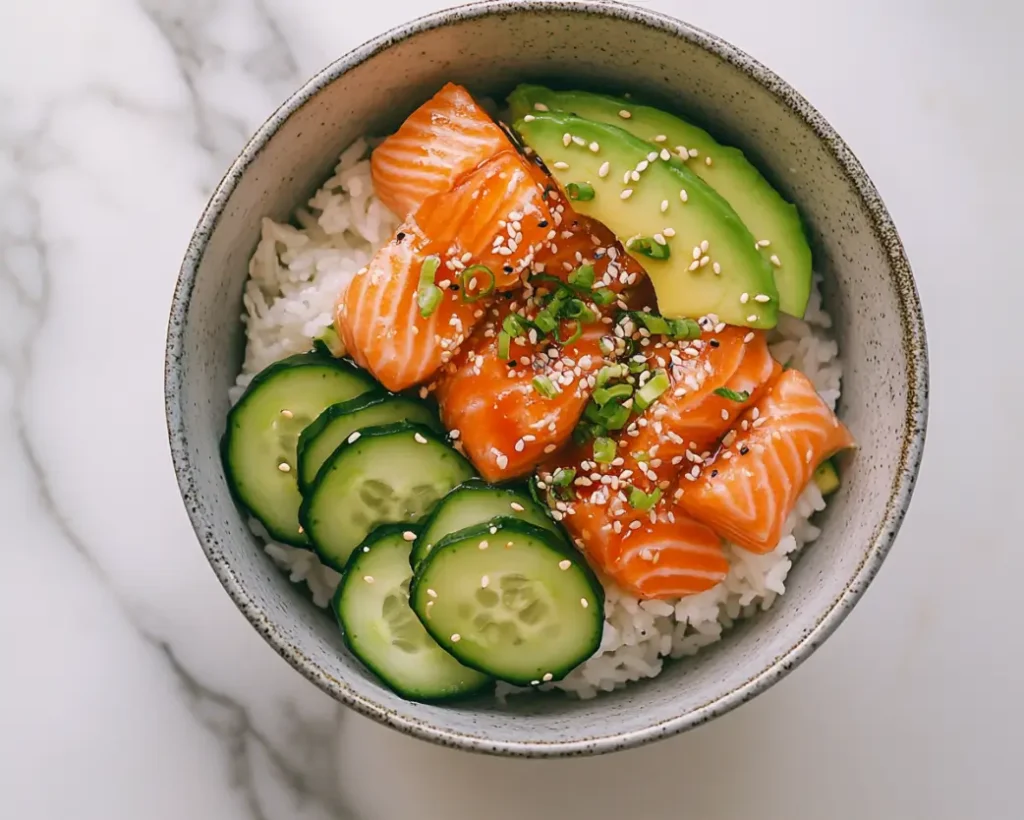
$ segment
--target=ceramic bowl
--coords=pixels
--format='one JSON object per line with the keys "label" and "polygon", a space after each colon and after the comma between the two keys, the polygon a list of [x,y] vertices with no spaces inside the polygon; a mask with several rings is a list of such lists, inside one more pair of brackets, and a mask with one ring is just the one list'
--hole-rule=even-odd
{"label": "ceramic bowl", "polygon": [[[340,702],[404,732],[450,746],[509,755],[546,756],[595,753],[630,747],[702,724],[763,692],[811,653],[849,613],[881,566],[908,506],[922,451],[926,418],[927,372],[925,334],[914,281],[895,228],[872,183],[840,137],[800,95],[765,67],[715,36],[660,14],[613,2],[513,2],[473,4],[421,18],[370,41],[328,66],[291,97],[256,133],[224,176],[201,218],[183,262],[171,312],[166,357],[166,407],[173,459],[185,505],[210,563],[232,599],[265,639],[302,674]],[[722,641],[691,659],[668,664],[661,676],[585,702],[554,694],[515,698],[502,707],[492,699],[442,706],[411,704],[388,691],[347,652],[335,623],[272,565],[231,499],[217,450],[242,352],[241,293],[263,214],[283,221],[327,177],[340,151],[361,134],[386,134],[448,79],[466,84],[475,92],[498,96],[520,81],[535,80],[626,92],[689,115],[727,142],[741,147],[803,212],[846,367],[839,413],[861,445],[845,473],[843,487],[821,518],[822,537],[800,556],[787,581],[788,591],[773,608],[738,626]]]}

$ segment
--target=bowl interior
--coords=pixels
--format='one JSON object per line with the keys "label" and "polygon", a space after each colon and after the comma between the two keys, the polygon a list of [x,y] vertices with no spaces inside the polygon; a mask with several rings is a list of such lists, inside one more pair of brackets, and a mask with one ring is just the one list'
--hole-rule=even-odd
{"label": "bowl interior", "polygon": [[[916,299],[894,235],[886,234],[862,194],[866,183],[844,166],[844,147],[820,138],[822,127],[788,88],[724,43],[662,17],[616,5],[508,3],[450,13],[371,43],[329,68],[264,126],[218,189],[188,253],[172,315],[168,367],[168,410],[174,455],[187,507],[213,566],[243,611],[272,644],[316,684],[367,713],[440,742],[511,753],[575,753],[615,748],[697,724],[746,699],[783,674],[835,625],[870,579],[889,544],[912,480],[914,443],[920,434],[921,412],[913,383],[921,377],[923,351],[913,336]],[[822,518],[823,534],[800,558],[787,581],[788,592],[773,607],[694,658],[672,663],[656,678],[586,702],[559,696],[514,698],[504,707],[489,699],[442,707],[411,704],[388,692],[348,654],[333,621],[275,569],[230,499],[217,447],[244,341],[239,318],[243,282],[264,214],[283,221],[327,176],[341,150],[361,134],[385,134],[448,79],[466,84],[477,94],[499,96],[521,80],[631,93],[693,117],[722,139],[743,149],[804,213],[845,365],[840,413],[861,444],[845,473],[843,487]]]}

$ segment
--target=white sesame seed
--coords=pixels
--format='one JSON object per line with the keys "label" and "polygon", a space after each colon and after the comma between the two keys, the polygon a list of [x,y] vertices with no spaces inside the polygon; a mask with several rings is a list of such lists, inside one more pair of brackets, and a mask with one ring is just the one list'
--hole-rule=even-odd
{"label": "white sesame seed", "polygon": [[591,152],[598,153],[600,150],[600,145],[597,141],[593,141],[589,143],[588,147]]}
{"label": "white sesame seed", "polygon": [[374,580],[373,576],[367,575],[363,576],[363,580],[367,583],[373,584]]}
{"label": "white sesame seed", "polygon": [[698,260],[694,260],[690,265],[688,269],[691,271],[693,271],[697,270],[700,266],[700,261]]}
{"label": "white sesame seed", "polygon": [[496,458],[496,463],[499,468],[503,470],[507,468],[508,462],[508,457],[503,454]]}
{"label": "white sesame seed", "polygon": [[664,246],[668,244],[664,236],[660,233],[655,233],[653,236],[654,241],[658,244]]}
{"label": "white sesame seed", "polygon": [[700,248],[702,253],[707,253],[709,246],[709,241],[706,239],[701,241]]}
{"label": "white sesame seed", "polygon": [[716,274],[720,274],[721,272],[721,267],[719,263],[715,261],[712,265],[713,272]]}
{"label": "white sesame seed", "polygon": [[670,238],[675,236],[676,232],[674,228],[670,227],[666,227],[662,232],[663,235]]}
{"label": "white sesame seed", "polygon": [[659,156],[663,161],[667,161],[671,159],[671,153],[666,149],[664,148],[660,150]]}
{"label": "white sesame seed", "polygon": [[781,267],[781,262],[779,258],[776,254],[772,254],[770,258],[770,262],[776,267]]}
{"label": "white sesame seed", "polygon": [[435,590],[431,588],[427,588],[427,595],[431,598],[437,599],[437,594]]}
{"label": "white sesame seed", "polygon": [[635,169],[638,172],[642,172],[646,170],[649,166],[649,161],[645,159],[640,161],[637,165]]}
{"label": "white sesame seed", "polygon": [[557,446],[553,444],[547,444],[543,449],[544,454],[549,454],[553,452],[557,449]]}
{"label": "white sesame seed", "polygon": [[685,189],[681,189],[680,192],[679,196],[682,202],[686,203],[688,199],[688,195]]}
{"label": "white sesame seed", "polygon": [[696,149],[691,148],[688,152],[688,156],[691,157],[695,158],[699,155],[699,151]]}
{"label": "white sesame seed", "polygon": [[549,111],[548,106],[537,101],[534,105],[534,109],[538,111],[544,112]]}
{"label": "white sesame seed", "polygon": [[746,334],[743,339],[744,343],[749,343],[755,338],[755,334],[751,331]]}
{"label": "white sesame seed", "polygon": [[623,109],[618,112],[620,117],[624,119],[630,119],[632,115],[628,110]]}
{"label": "white sesame seed", "polygon": [[568,133],[565,133],[562,138],[563,146],[567,147],[571,144],[572,140],[572,135]]}
{"label": "white sesame seed", "polygon": [[667,211],[669,206],[669,201],[664,199],[661,203],[660,207],[660,211],[663,213]]}
{"label": "white sesame seed", "polygon": [[620,199],[625,200],[629,199],[633,192],[633,189],[626,188],[622,191],[620,195]]}
{"label": "white sesame seed", "polygon": [[544,682],[548,682],[552,680],[553,678],[553,674],[549,672],[543,675],[542,679]]}
{"label": "white sesame seed", "polygon": [[663,134],[659,134],[654,137],[654,141],[659,143],[663,143],[667,140],[667,136]]}
{"label": "white sesame seed", "polygon": [[486,540],[481,540],[478,545],[479,550],[485,550],[488,548],[489,544],[490,543]]}
{"label": "white sesame seed", "polygon": [[526,114],[523,118],[525,122],[531,122],[535,120],[536,118],[531,114]]}
{"label": "white sesame seed", "polygon": [[349,444],[353,443],[361,437],[361,431],[355,431],[346,439]]}
{"label": "white sesame seed", "polygon": [[571,561],[567,559],[563,559],[563,560],[559,562],[559,568],[564,571],[570,569],[572,565]]}
{"label": "white sesame seed", "polygon": [[758,317],[756,314],[752,314],[747,316],[747,321],[752,323],[758,321]]}
{"label": "white sesame seed", "polygon": [[769,247],[771,243],[770,240],[763,239],[756,242],[756,246],[760,248],[765,247]]}
{"label": "white sesame seed", "polygon": [[455,643],[460,642],[461,638],[460,634],[456,633],[453,633],[450,638],[451,642]]}
{"label": "white sesame seed", "polygon": [[553,168],[560,170],[566,170],[569,168],[569,164],[563,161],[559,161],[554,163]]}
{"label": "white sesame seed", "polygon": [[754,298],[756,302],[765,303],[770,302],[771,298],[765,294],[757,294]]}
{"label": "white sesame seed", "polygon": [[424,436],[417,431],[414,435],[414,440],[418,443],[423,444],[427,444],[428,440]]}
{"label": "white sesame seed", "polygon": [[708,167],[712,165],[712,160],[710,156],[706,156],[705,159],[705,163]]}
{"label": "white sesame seed", "polygon": [[610,168],[610,164],[607,160],[598,168],[598,177],[602,178],[606,177],[609,172]]}
{"label": "white sesame seed", "polygon": [[581,606],[585,609],[589,607],[589,603],[587,599],[585,598],[581,598],[580,600]]}
{"label": "white sesame seed", "polygon": [[727,410],[722,408],[721,415],[724,421],[729,419],[729,414]]}
{"label": "white sesame seed", "polygon": [[745,304],[749,302],[750,297],[748,292],[742,292],[739,298],[740,304]]}
{"label": "white sesame seed", "polygon": [[481,579],[481,588],[487,588],[489,584],[489,576],[485,575]]}
{"label": "white sesame seed", "polygon": [[705,255],[701,257],[700,262],[700,267],[705,267],[710,261],[710,257],[706,255]]}
{"label": "white sesame seed", "polygon": [[287,409],[281,409],[280,414],[285,418],[291,418],[294,416],[293,412]]}
{"label": "white sesame seed", "polygon": [[278,465],[278,470],[285,473],[290,472],[291,468],[289,464],[285,462],[281,462]]}

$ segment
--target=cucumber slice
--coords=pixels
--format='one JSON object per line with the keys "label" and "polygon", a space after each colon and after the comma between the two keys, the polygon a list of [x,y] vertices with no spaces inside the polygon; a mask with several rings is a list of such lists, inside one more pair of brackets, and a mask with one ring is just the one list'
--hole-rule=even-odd
{"label": "cucumber slice", "polygon": [[603,633],[604,593],[599,581],[578,552],[566,546],[550,532],[520,521],[503,520],[492,525],[477,526],[451,535],[439,542],[415,572],[410,599],[412,607],[435,641],[464,664],[516,685],[532,685],[560,679],[597,651]]}
{"label": "cucumber slice", "polygon": [[424,405],[412,399],[387,394],[382,392],[373,392],[329,407],[303,431],[298,440],[298,481],[300,490],[305,493],[314,480],[319,469],[334,451],[353,433],[364,428],[403,421],[407,421],[425,425],[442,434],[443,429],[433,412]]}
{"label": "cucumber slice", "polygon": [[274,540],[298,546],[308,546],[308,539],[299,527],[298,514],[301,498],[296,480],[297,442],[301,431],[329,406],[364,394],[375,387],[375,381],[349,362],[314,353],[294,355],[273,364],[257,375],[229,414],[221,447],[226,476],[235,497],[267,530]]}
{"label": "cucumber slice", "polygon": [[840,479],[834,463],[832,459],[828,459],[819,465],[813,475],[813,479],[817,485],[823,496],[827,496],[837,491],[840,486]]}
{"label": "cucumber slice", "polygon": [[414,569],[424,560],[436,543],[448,535],[473,526],[504,518],[518,519],[550,531],[558,537],[564,537],[561,528],[553,521],[544,508],[527,495],[512,489],[492,486],[480,479],[471,479],[455,489],[444,498],[426,521],[412,551],[410,560]]}
{"label": "cucumber slice", "polygon": [[429,514],[450,490],[473,475],[473,468],[463,456],[443,442],[431,429],[422,425],[402,422],[362,429],[356,439],[350,436],[324,463],[306,494],[299,512],[299,518],[322,562],[341,572],[355,547],[379,524],[405,522],[412,523]]}
{"label": "cucumber slice", "polygon": [[412,544],[403,537],[410,525],[388,525],[376,528],[353,553],[347,564],[345,573],[333,599],[332,606],[348,647],[366,666],[402,697],[419,701],[442,700],[478,691],[492,682],[488,676],[464,666],[447,653],[430,637],[409,606],[409,588],[412,575],[409,559]]}

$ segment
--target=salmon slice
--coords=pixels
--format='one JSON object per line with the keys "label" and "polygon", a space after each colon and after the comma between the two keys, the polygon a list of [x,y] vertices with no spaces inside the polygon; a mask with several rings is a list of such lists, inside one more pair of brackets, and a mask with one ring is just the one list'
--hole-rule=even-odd
{"label": "salmon slice", "polygon": [[[498,356],[498,334],[506,317],[514,311],[522,311],[522,302],[506,301],[494,307],[436,382],[436,393],[444,425],[461,441],[464,452],[484,478],[495,483],[528,474],[569,438],[592,392],[588,377],[606,363],[599,341],[607,329],[599,321],[588,325],[579,339],[561,348],[550,340],[531,343],[529,336],[521,336],[510,343],[508,360]],[[550,398],[539,392],[533,381],[539,377],[557,386],[559,393]]]}
{"label": "salmon slice", "polygon": [[779,543],[785,522],[817,466],[838,451],[856,446],[853,437],[819,396],[808,378],[796,370],[787,370],[779,376],[725,438],[722,450],[703,468],[699,478],[681,487],[680,504],[687,513],[741,547],[759,553],[771,551]]}
{"label": "salmon slice", "polygon": [[[553,507],[553,515],[561,522],[592,565],[629,592],[643,598],[678,598],[710,589],[725,578],[729,568],[721,539],[711,529],[688,517],[673,504],[669,493],[648,510],[636,509],[629,504],[629,470],[598,464],[592,461],[592,444],[572,448],[546,464],[538,475]],[[570,492],[552,486],[559,469],[576,470]]]}
{"label": "salmon slice", "polygon": [[500,151],[514,150],[514,146],[502,130],[473,99],[463,87],[448,82],[438,93],[410,115],[396,133],[384,140],[373,152],[371,158],[371,173],[377,195],[386,206],[402,219],[412,214],[429,196],[450,190],[457,180]]}
{"label": "salmon slice", "polygon": [[646,426],[631,425],[619,448],[626,454],[636,457],[646,453],[654,460],[689,470],[709,456],[740,413],[755,402],[763,388],[781,371],[781,366],[771,358],[765,334],[738,327],[725,327],[719,332],[705,332],[700,339],[692,342],[656,342],[644,351],[651,367],[665,370],[672,384],[648,412]]}
{"label": "salmon slice", "polygon": [[429,197],[416,212],[416,221],[425,235],[447,244],[446,251],[456,271],[474,263],[484,265],[492,272],[496,289],[505,290],[520,286],[521,272],[533,262],[535,253],[547,244],[553,218],[544,197],[543,186],[536,181],[526,161],[514,149],[499,152],[463,178],[449,191]]}
{"label": "salmon slice", "polygon": [[[335,326],[352,358],[391,391],[399,391],[428,379],[445,363],[449,361],[484,313],[485,303],[465,301],[462,292],[444,288],[440,302],[429,317],[422,316],[416,299],[423,260],[437,253],[437,245],[424,237],[414,222],[408,221],[396,233],[395,237],[375,255],[369,266],[356,275],[336,305]],[[442,265],[435,277],[435,282],[447,273]]]}
{"label": "salmon slice", "polygon": [[[595,287],[607,287],[617,292],[646,281],[646,272],[640,264],[628,254],[612,233],[602,224],[574,212],[563,202],[554,208],[559,215],[557,232],[548,245],[536,254],[537,270],[565,280],[572,271],[585,264],[593,264],[595,271]],[[548,196],[559,196],[556,192]]]}

